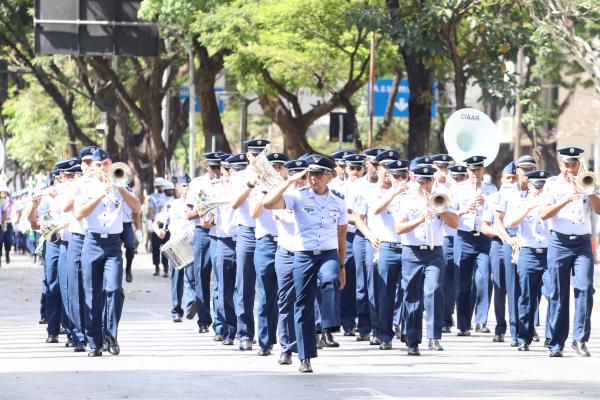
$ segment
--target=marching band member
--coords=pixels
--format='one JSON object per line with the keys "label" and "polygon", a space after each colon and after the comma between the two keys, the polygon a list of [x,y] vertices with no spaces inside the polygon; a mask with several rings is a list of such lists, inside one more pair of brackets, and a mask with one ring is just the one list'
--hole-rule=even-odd
{"label": "marching band member", "polygon": [[[366,255],[367,240],[360,230],[356,230],[352,248],[355,263],[356,275],[356,294],[357,326],[358,334],[356,341],[370,341],[370,336],[373,330],[374,324],[374,317],[370,315],[375,306],[375,291],[372,276],[367,270]],[[384,151],[384,149],[378,148],[372,148],[362,151],[366,158],[366,173],[357,183],[358,192],[368,190],[376,185],[378,177],[377,172],[377,163],[375,159],[378,154]],[[359,196],[354,196],[353,204],[353,208],[357,206],[356,201],[359,200]]]}
{"label": "marching band member", "polygon": [[[393,214],[398,210],[399,203],[393,200],[406,191],[406,183],[391,176],[391,171],[407,170],[409,161],[398,160],[399,154],[394,151],[385,151],[378,156],[379,163],[377,188],[365,193],[360,205],[356,210],[358,227],[369,241],[375,252],[379,254],[377,268],[373,269],[377,290],[377,308],[376,312],[377,320],[374,331],[374,336],[379,340],[379,349],[388,350],[392,348],[391,342],[394,336],[394,313],[399,280],[401,279],[401,262],[402,246],[400,242],[400,237],[396,234]],[[383,154],[387,155],[380,159]]]}
{"label": "marching band member", "polygon": [[[491,243],[490,238],[481,234],[482,225],[481,218],[487,203],[486,198],[492,193],[498,191],[494,185],[481,182],[485,171],[484,165],[485,157],[481,156],[474,156],[464,160],[467,168],[469,179],[457,185],[454,193],[458,208],[459,225],[455,242],[455,262],[459,267],[459,280],[456,303],[458,336],[470,336],[472,314],[476,307],[475,318],[479,331],[486,333],[490,332],[486,325],[489,306],[489,252]],[[476,303],[473,304],[471,291],[475,277]]]}
{"label": "marching band member", "polygon": [[344,185],[345,182],[348,178],[347,165],[345,159],[346,156],[356,153],[353,151],[338,151],[331,154],[330,157],[333,158],[336,166],[335,169],[335,176],[330,183],[330,187],[331,187],[337,190]]}
{"label": "marching band member", "polygon": [[212,320],[210,303],[211,293],[211,271],[216,268],[214,261],[214,251],[216,247],[216,227],[206,221],[201,221],[195,208],[195,203],[201,189],[210,196],[214,196],[217,185],[222,181],[222,159],[229,158],[229,154],[215,152],[203,153],[206,161],[206,174],[193,179],[189,184],[185,201],[187,205],[187,216],[195,225],[193,244],[194,253],[193,276],[193,281],[188,276],[188,280],[193,286],[196,293],[195,300],[190,306],[186,315],[186,319],[193,319],[197,312],[198,317],[199,333],[207,333],[212,322],[215,333],[214,340],[220,342],[223,338],[220,320],[218,316],[218,284],[214,286],[213,297],[213,306],[214,310]]}
{"label": "marching band member", "polygon": [[591,356],[585,343],[589,340],[591,328],[591,314],[593,303],[593,283],[594,267],[591,244],[591,211],[600,215],[600,194],[596,192],[588,195],[582,193],[576,185],[576,179],[581,174],[583,150],[575,147],[558,149],[561,174],[548,181],[544,191],[540,213],[541,218],[548,221],[550,232],[548,248],[548,269],[552,287],[550,299],[550,341],[548,345],[551,357],[561,357],[569,331],[569,299],[571,276],[574,293],[575,306],[572,348],[581,356],[587,357]]}
{"label": "marching band member", "polygon": [[529,188],[528,195],[521,200],[519,209],[505,218],[505,226],[510,227],[518,227],[519,253],[517,264],[517,272],[519,288],[518,307],[518,323],[517,334],[518,350],[527,352],[534,336],[534,330],[535,316],[541,292],[543,277],[547,270],[547,257],[548,235],[547,222],[541,219],[539,215],[540,201],[546,179],[551,177],[550,172],[539,170],[525,174],[529,180]]}
{"label": "marching band member", "polygon": [[[134,232],[134,221],[136,227],[141,226],[141,218],[140,214],[134,214],[128,206],[124,203],[123,231],[120,236],[125,248],[125,270],[126,282],[132,282],[132,274],[131,270],[135,254],[136,240],[139,244],[143,239],[141,230],[137,228]],[[129,184],[126,186],[127,190],[133,193],[133,191]]]}
{"label": "marching band member", "polygon": [[344,287],[345,279],[343,265],[340,261],[345,259],[345,247],[347,220],[347,208],[342,195],[327,186],[331,179],[331,171],[336,165],[325,157],[313,155],[308,169],[303,173],[309,172],[309,187],[285,193],[289,187],[302,178],[302,174],[294,175],[272,192],[266,195],[263,201],[263,206],[268,209],[292,209],[296,218],[296,240],[298,244],[294,257],[293,273],[296,296],[295,309],[295,324],[299,359],[301,360],[299,372],[312,372],[310,359],[317,357],[317,339],[315,335],[315,300],[317,289],[317,279],[321,282],[321,300],[319,304],[324,333],[328,334],[327,328],[339,323],[339,317],[334,303],[335,291]]}
{"label": "marching band member", "polygon": [[[442,330],[443,333],[451,333],[451,328],[454,324],[453,316],[456,303],[456,297],[458,289],[459,275],[458,265],[456,264],[454,256],[456,229],[444,225],[444,243],[443,247],[445,260],[444,281],[443,285],[444,299],[443,325]],[[453,193],[459,183],[464,182],[467,178],[467,170],[465,166],[459,165],[448,167],[448,177],[447,181],[450,185],[448,193],[451,199],[455,197]]]}
{"label": "marching band member", "polygon": [[[503,254],[504,258],[506,295],[508,303],[509,329],[511,336],[511,347],[517,347],[518,311],[518,305],[519,289],[517,273],[517,267],[512,261],[512,256],[514,249],[519,244],[516,238],[517,228],[506,228],[504,221],[506,218],[510,218],[511,214],[519,211],[521,199],[527,195],[528,189],[528,180],[525,174],[534,171],[536,167],[535,159],[529,155],[525,155],[515,161],[517,180],[515,185],[506,187],[498,197],[495,205],[494,226],[503,240]],[[534,341],[540,340],[534,330]]]}
{"label": "marching band member", "polygon": [[[121,352],[117,339],[118,324],[121,316],[124,298],[122,283],[123,268],[120,235],[122,231],[123,203],[128,205],[134,213],[141,213],[141,202],[124,187],[115,187],[107,182],[101,182],[97,179],[89,179],[82,183],[79,196],[75,199],[74,208],[75,217],[83,221],[83,226],[86,231],[82,251],[83,285],[86,297],[86,315],[85,328],[87,340],[91,350],[87,355],[92,357],[101,356],[103,347],[103,321],[105,322],[104,331],[106,336],[108,352],[116,356]],[[92,156],[92,170],[100,175],[106,175],[112,162],[107,152],[102,149],[97,149]]]}
{"label": "marching band member", "polygon": [[488,200],[493,207],[488,209],[487,217],[485,217],[483,225],[486,229],[486,234],[491,237],[490,256],[490,263],[492,275],[493,295],[494,309],[496,324],[494,333],[493,342],[504,342],[504,336],[506,332],[507,325],[505,316],[507,292],[505,283],[506,271],[503,252],[503,236],[498,230],[495,221],[496,215],[495,210],[501,202],[501,197],[506,190],[511,190],[515,187],[516,173],[516,166],[512,161],[502,170],[501,181],[501,186],[498,192],[492,193]]}
{"label": "marching band member", "polygon": [[420,356],[419,347],[422,337],[423,308],[426,312],[426,327],[429,349],[439,351],[444,350],[439,342],[441,338],[443,303],[442,281],[444,265],[443,246],[443,223],[453,228],[458,227],[458,217],[454,212],[447,210],[437,213],[431,209],[430,203],[435,169],[431,167],[418,167],[413,172],[420,189],[410,192],[402,197],[402,207],[396,215],[396,233],[400,234],[403,247],[401,260],[402,264],[402,281],[404,293],[404,301],[407,337],[408,355],[413,356]]}
{"label": "marching band member", "polygon": [[[250,193],[250,216],[256,220],[256,227],[255,231],[256,245],[254,256],[254,265],[256,269],[256,277],[259,297],[257,311],[258,332],[259,356],[266,356],[271,354],[272,348],[277,341],[277,316],[278,312],[277,303],[277,276],[275,268],[275,257],[278,239],[277,228],[273,211],[262,208],[262,201],[267,192],[260,184]],[[287,171],[283,166],[289,159],[285,153],[276,153],[267,154],[267,159],[271,165],[283,178],[287,178]]]}
{"label": "marching band member", "polygon": [[10,192],[7,186],[3,186],[0,190],[0,198],[3,200],[0,207],[2,216],[2,229],[0,245],[0,265],[1,263],[2,250],[4,247],[6,264],[10,264],[10,253],[14,240],[14,231],[12,221],[13,207],[15,203],[13,198],[11,198]]}
{"label": "marching band member", "polygon": [[165,179],[161,177],[157,177],[154,181],[154,188],[157,190],[149,196],[147,214],[148,231],[151,237],[152,261],[155,268],[154,276],[160,276],[160,267],[161,261],[163,266],[163,276],[168,278],[168,266],[166,257],[160,254],[160,247],[164,242],[152,231],[152,224],[157,214],[161,211],[165,204],[165,196],[163,191],[163,187],[165,183]]}
{"label": "marching band member", "polygon": [[[278,335],[281,352],[278,362],[281,365],[288,365],[292,363],[291,352],[298,352],[296,338],[294,316],[295,291],[293,274],[294,252],[296,247],[295,236],[295,217],[292,209],[273,210],[277,229],[278,239],[278,245],[275,257],[275,268],[277,277],[278,293]],[[301,160],[293,160],[284,164],[289,176],[301,174],[300,179],[294,181],[294,185],[289,186],[288,191],[293,191],[306,186],[307,175],[302,172],[308,168],[308,164]]]}
{"label": "marching band member", "polygon": [[255,335],[254,312],[254,306],[256,279],[256,271],[254,263],[254,255],[256,243],[255,234],[256,221],[250,216],[249,203],[249,195],[256,185],[256,177],[253,171],[246,169],[248,162],[248,155],[258,156],[265,147],[269,144],[268,140],[258,139],[244,142],[248,150],[246,154],[241,153],[244,157],[234,162],[227,160],[234,170],[230,177],[232,198],[231,205],[235,212],[237,229],[236,234],[236,269],[235,306],[237,317],[237,328],[240,339],[239,349],[243,351],[251,350]]}

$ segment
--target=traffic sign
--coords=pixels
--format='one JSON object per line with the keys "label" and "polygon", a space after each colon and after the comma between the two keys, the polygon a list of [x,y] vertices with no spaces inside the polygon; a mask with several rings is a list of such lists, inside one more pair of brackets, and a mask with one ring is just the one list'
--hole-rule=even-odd
{"label": "traffic sign", "polygon": [[[383,117],[387,106],[389,95],[392,89],[393,79],[391,78],[380,78],[375,81],[374,86],[374,107],[373,109],[375,117]],[[393,116],[395,117],[408,118],[409,114],[408,110],[410,93],[407,79],[402,79],[398,90],[394,104]],[[437,105],[435,98],[437,91],[437,83],[434,82],[434,101],[432,102],[431,111],[432,117],[436,117]],[[369,85],[367,85],[367,104],[369,100]]]}
{"label": "traffic sign", "polygon": [[[224,88],[220,87],[216,87],[214,88],[218,103],[219,112],[222,113],[225,107],[225,103],[223,99]],[[189,90],[188,86],[181,86],[179,94],[180,104],[183,104],[189,97]],[[194,102],[194,112],[200,112],[200,108],[197,95],[196,94]]]}

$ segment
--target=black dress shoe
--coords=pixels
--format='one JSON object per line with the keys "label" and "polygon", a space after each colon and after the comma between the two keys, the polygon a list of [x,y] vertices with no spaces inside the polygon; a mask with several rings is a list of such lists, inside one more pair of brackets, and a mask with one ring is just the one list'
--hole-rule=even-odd
{"label": "black dress shoe", "polygon": [[514,340],[512,340],[510,346],[511,347],[518,347],[518,343]]}
{"label": "black dress shoe", "polygon": [[376,337],[373,335],[371,335],[370,340],[370,345],[380,345],[380,339]]}
{"label": "black dress shoe", "polygon": [[440,343],[438,339],[430,339],[428,345],[428,349],[431,350],[438,351],[442,351],[444,350]]}
{"label": "black dress shoe", "polygon": [[331,333],[327,332],[322,334],[322,339],[324,347],[332,348],[336,348],[340,346],[338,342],[335,341],[333,336]]}
{"label": "black dress shoe", "polygon": [[549,357],[562,357],[563,355],[561,350],[550,350],[549,355]]}
{"label": "black dress shoe", "polygon": [[176,323],[180,323],[182,322],[182,318],[178,316],[174,317],[173,318],[173,322]]}
{"label": "black dress shoe", "polygon": [[9,264],[10,264],[10,257],[8,253],[7,252],[5,259],[6,259],[6,263]]}
{"label": "black dress shoe", "polygon": [[355,332],[354,329],[349,329],[351,330],[344,330],[344,336],[355,336]]}
{"label": "black dress shoe", "polygon": [[543,343],[544,347],[547,347],[549,345],[550,341],[550,340],[549,338],[545,338],[544,345]]}
{"label": "black dress shoe", "polygon": [[199,333],[201,334],[210,332],[209,331],[209,327],[204,325],[203,326],[199,326]]}
{"label": "black dress shoe", "polygon": [[573,341],[572,344],[572,348],[576,351],[579,356],[586,357],[590,357],[591,355],[586,346],[585,342],[577,341]]}
{"label": "black dress shoe", "polygon": [[88,357],[98,357],[102,356],[102,350],[100,349],[91,349],[88,353]]}
{"label": "black dress shoe", "polygon": [[45,318],[41,318],[38,323],[39,324],[44,325],[42,324],[47,324],[47,320]]}
{"label": "black dress shoe", "polygon": [[408,349],[408,353],[406,353],[410,356],[420,356],[420,352],[418,346],[418,345],[414,346],[409,346]]}
{"label": "black dress shoe", "polygon": [[394,335],[396,339],[401,339],[402,334],[401,329],[399,325],[394,325]]}
{"label": "black dress shoe", "polygon": [[533,335],[533,341],[535,342],[539,342],[540,340],[540,338],[536,330],[534,328]]}
{"label": "black dress shoe", "polygon": [[462,336],[460,337],[466,336],[470,336],[470,331],[468,330],[460,330],[457,332],[457,336]]}
{"label": "black dress shoe", "polygon": [[442,329],[442,333],[451,333],[451,327],[443,327]]}
{"label": "black dress shoe", "polygon": [[504,334],[495,334],[493,338],[493,342],[504,342]]}
{"label": "black dress shoe", "polygon": [[280,355],[278,362],[281,365],[288,365],[292,364],[292,357],[291,352],[282,352]]}
{"label": "black dress shoe", "polygon": [[154,271],[153,276],[158,276],[160,275],[160,271],[158,267],[155,266],[155,273]]}
{"label": "black dress shoe", "polygon": [[126,273],[126,282],[131,283],[132,281],[132,274],[130,273]]}
{"label": "black dress shoe", "polygon": [[58,336],[54,335],[49,335],[46,340],[46,343],[58,343]]}
{"label": "black dress shoe", "polygon": [[316,341],[317,349],[319,350],[323,349],[324,345],[321,334],[320,336],[318,333],[316,336]]}
{"label": "black dress shoe", "polygon": [[66,335],[67,333],[67,332],[64,327],[61,326],[59,330],[59,335]]}
{"label": "black dress shoe", "polygon": [[103,343],[102,350],[104,351],[108,351],[109,344],[108,337],[109,336],[104,336],[103,339]]}
{"label": "black dress shoe", "polygon": [[402,332],[400,339],[401,342],[403,343],[407,343],[407,338],[406,334],[403,334]]}
{"label": "black dress shoe", "polygon": [[304,373],[312,373],[313,371],[310,361],[310,359],[304,359],[306,360],[301,360],[301,363],[299,367],[299,372]]}
{"label": "black dress shoe", "polygon": [[356,338],[356,341],[359,342],[364,341],[368,341],[370,340],[370,336],[367,334],[363,335],[359,334]]}
{"label": "black dress shoe", "polygon": [[222,340],[222,344],[225,345],[233,345],[234,343],[233,339],[227,338],[223,338]]}
{"label": "black dress shoe", "polygon": [[272,347],[273,346],[268,346],[264,348],[261,348],[258,352],[258,356],[267,356],[271,355]]}
{"label": "black dress shoe", "polygon": [[213,338],[213,341],[220,342],[218,341],[223,341],[224,339],[222,334],[215,334]]}
{"label": "black dress shoe", "polygon": [[521,351],[529,351],[529,345],[526,343],[522,343],[518,345],[518,350]]}
{"label": "black dress shoe", "polygon": [[120,347],[118,343],[117,339],[107,336],[108,340],[108,352],[113,355],[119,355],[120,353]]}
{"label": "black dress shoe", "polygon": [[381,341],[379,345],[379,349],[382,350],[391,350],[392,348],[392,346],[391,341]]}
{"label": "black dress shoe", "polygon": [[491,333],[490,329],[485,325],[482,325],[480,329],[480,332],[483,333]]}
{"label": "black dress shoe", "polygon": [[252,341],[248,340],[243,340],[240,342],[239,349],[240,350],[244,351],[251,350],[252,350]]}
{"label": "black dress shoe", "polygon": [[74,353],[75,352],[85,352],[86,350],[86,349],[85,345],[81,344],[77,345],[73,348]]}
{"label": "black dress shoe", "polygon": [[65,343],[65,347],[69,348],[70,347],[74,347],[75,345],[71,339],[68,339]]}
{"label": "black dress shoe", "polygon": [[186,314],[186,318],[189,320],[193,319],[197,313],[197,306],[195,300],[191,305],[187,313]]}

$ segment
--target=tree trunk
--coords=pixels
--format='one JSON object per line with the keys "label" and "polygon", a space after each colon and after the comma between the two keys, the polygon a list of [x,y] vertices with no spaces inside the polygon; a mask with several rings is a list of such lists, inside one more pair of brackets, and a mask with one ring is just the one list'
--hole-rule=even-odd
{"label": "tree trunk", "polygon": [[352,103],[349,99],[344,96],[340,96],[340,101],[344,107],[347,113],[350,118],[351,126],[351,132],[353,139],[353,145],[354,149],[358,152],[362,152],[363,148],[362,142],[360,139],[360,135],[356,115],[356,111]]}
{"label": "tree trunk", "polygon": [[214,88],[216,76],[206,73],[196,74],[196,84],[195,86],[198,98],[202,123],[202,128],[204,139],[204,151],[210,151],[213,135],[215,136],[216,147],[215,151],[223,151],[229,153],[231,152],[231,148],[225,135],[218,107],[218,100]]}
{"label": "tree trunk", "polygon": [[397,66],[395,73],[387,103],[382,124],[379,128],[374,140],[378,141],[381,140],[388,130],[392,122],[393,118],[393,114],[395,106],[395,102],[401,81],[403,72],[401,68]]}
{"label": "tree trunk", "polygon": [[426,154],[428,149],[428,140],[430,132],[431,122],[431,108],[433,93],[434,67],[425,67],[423,62],[417,57],[403,50],[401,51],[406,67],[410,93],[409,102],[409,124],[408,155],[409,159]]}

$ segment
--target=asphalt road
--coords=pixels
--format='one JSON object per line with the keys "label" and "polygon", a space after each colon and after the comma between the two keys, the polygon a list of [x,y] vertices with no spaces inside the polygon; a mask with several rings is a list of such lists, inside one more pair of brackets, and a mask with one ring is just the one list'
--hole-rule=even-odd
{"label": "asphalt road", "polygon": [[[299,374],[297,358],[291,366],[278,366],[277,361],[278,348],[271,357],[257,357],[256,350],[245,352],[212,341],[212,334],[198,334],[195,323],[188,321],[178,325],[171,322],[169,311],[169,279],[153,277],[148,255],[141,254],[136,257],[133,283],[125,283],[126,297],[119,337],[122,355],[91,359],[64,347],[65,336],[60,336],[60,344],[45,344],[45,325],[39,325],[39,292],[42,270],[26,257],[14,256],[11,264],[0,269],[0,399],[202,399],[346,399],[443,398],[600,398],[600,314],[597,295],[592,325],[593,332],[589,345],[592,357],[583,359],[567,348],[563,359],[550,359],[541,344],[534,344],[528,353],[519,352],[507,343],[492,343],[492,334],[475,334],[467,338],[445,335],[442,341],[446,351],[431,352],[422,348],[422,357],[408,357],[398,341],[391,351],[381,351],[376,347],[339,335],[340,349],[324,349],[313,362],[314,374]],[[490,310],[490,328],[494,325],[493,310]]]}

